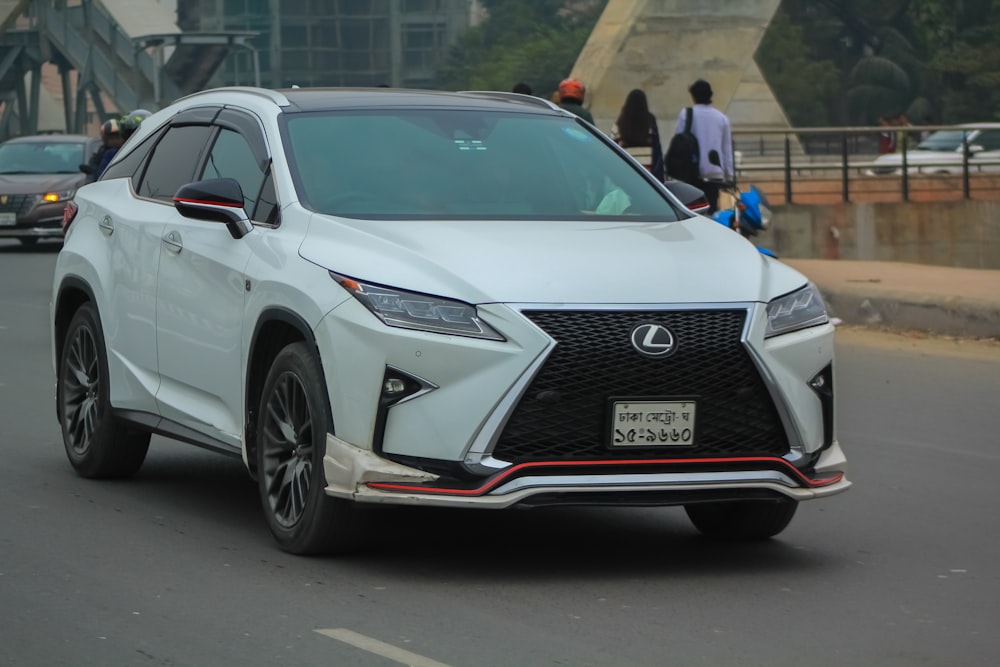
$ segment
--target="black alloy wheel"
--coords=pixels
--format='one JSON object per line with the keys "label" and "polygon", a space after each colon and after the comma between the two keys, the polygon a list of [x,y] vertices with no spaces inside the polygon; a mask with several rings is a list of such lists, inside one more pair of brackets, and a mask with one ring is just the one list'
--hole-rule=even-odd
{"label": "black alloy wheel", "polygon": [[272,533],[283,550],[300,554],[343,552],[356,545],[355,510],[350,501],[329,497],[325,494],[325,476],[323,468],[327,434],[332,431],[332,421],[321,367],[318,359],[304,342],[289,344],[276,357],[268,373],[262,393],[257,428],[258,486],[262,504]]}
{"label": "black alloy wheel", "polygon": [[109,400],[108,367],[104,342],[95,307],[90,303],[85,303],[75,313],[68,328],[64,341],[57,380],[57,409],[67,455],[73,468],[83,477],[128,477],[138,471],[144,461],[149,446],[150,434],[119,423],[113,416]]}

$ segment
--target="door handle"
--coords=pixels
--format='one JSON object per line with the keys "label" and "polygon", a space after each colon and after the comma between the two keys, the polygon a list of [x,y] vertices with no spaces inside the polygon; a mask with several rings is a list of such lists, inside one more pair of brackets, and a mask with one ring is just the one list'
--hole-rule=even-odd
{"label": "door handle", "polygon": [[183,248],[181,236],[178,231],[170,231],[162,237],[162,241],[167,247],[168,251],[174,254],[179,254]]}
{"label": "door handle", "polygon": [[114,225],[111,216],[104,216],[99,223],[99,227],[102,232],[107,236],[113,235],[114,229]]}

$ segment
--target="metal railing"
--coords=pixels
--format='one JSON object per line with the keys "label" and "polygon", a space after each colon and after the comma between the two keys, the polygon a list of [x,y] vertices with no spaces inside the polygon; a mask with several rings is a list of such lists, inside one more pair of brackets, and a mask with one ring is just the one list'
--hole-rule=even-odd
{"label": "metal railing", "polygon": [[[972,178],[975,174],[994,172],[1000,179],[1000,149],[990,150],[987,158],[977,157],[983,147],[970,140],[969,135],[976,130],[989,130],[1000,134],[1000,125],[964,124],[960,126],[951,125],[796,128],[780,129],[768,128],[734,127],[732,132],[734,145],[738,156],[736,168],[738,180],[768,177],[772,180],[779,178],[786,203],[793,203],[805,182],[838,180],[840,199],[844,202],[852,202],[852,190],[867,190],[876,178],[884,185],[898,184],[898,193],[903,202],[911,199],[915,177],[961,178],[962,198],[972,198]],[[933,161],[919,158],[927,152],[916,148],[917,138],[938,130],[964,131],[962,145],[954,151],[955,159]],[[894,154],[900,156],[890,164],[878,160],[878,136],[884,131],[891,131],[903,138]],[[866,188],[857,185],[863,180]]]}

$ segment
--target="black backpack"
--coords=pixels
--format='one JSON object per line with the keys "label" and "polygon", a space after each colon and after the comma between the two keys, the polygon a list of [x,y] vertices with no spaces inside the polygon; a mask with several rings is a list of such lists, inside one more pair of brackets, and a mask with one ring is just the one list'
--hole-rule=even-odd
{"label": "black backpack", "polygon": [[693,184],[701,182],[700,167],[700,150],[697,138],[691,131],[693,115],[693,107],[687,107],[685,124],[683,132],[675,134],[672,138],[665,155],[665,166],[667,176],[673,179]]}

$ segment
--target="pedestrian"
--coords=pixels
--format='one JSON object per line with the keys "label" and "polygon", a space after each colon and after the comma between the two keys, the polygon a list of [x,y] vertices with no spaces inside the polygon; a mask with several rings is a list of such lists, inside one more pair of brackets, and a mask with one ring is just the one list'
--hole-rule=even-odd
{"label": "pedestrian", "polygon": [[656,118],[649,110],[647,95],[640,89],[633,89],[628,94],[611,131],[612,138],[653,174],[660,181],[664,181],[663,153]]}
{"label": "pedestrian", "polygon": [[878,121],[878,125],[883,128],[879,133],[879,137],[878,150],[879,154],[887,154],[895,152],[896,146],[896,133],[891,129],[892,125],[890,121],[884,116],[879,116]]}
{"label": "pedestrian", "polygon": [[730,121],[726,115],[712,106],[713,91],[709,82],[699,79],[688,88],[694,105],[682,110],[679,115],[675,135],[683,135],[688,130],[697,139],[698,149],[697,158],[700,181],[696,185],[704,191],[710,205],[709,214],[717,210],[720,190],[723,184],[733,182],[735,177]]}
{"label": "pedestrian", "polygon": [[512,91],[514,93],[522,94],[527,95],[532,95],[533,91],[530,85],[523,82],[519,82],[513,86]]}
{"label": "pedestrian", "polygon": [[558,91],[559,99],[559,106],[592,124],[594,123],[593,115],[588,110],[583,107],[585,96],[585,87],[583,83],[577,79],[571,78],[566,78],[559,85]]}

